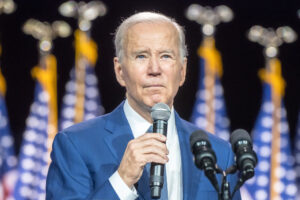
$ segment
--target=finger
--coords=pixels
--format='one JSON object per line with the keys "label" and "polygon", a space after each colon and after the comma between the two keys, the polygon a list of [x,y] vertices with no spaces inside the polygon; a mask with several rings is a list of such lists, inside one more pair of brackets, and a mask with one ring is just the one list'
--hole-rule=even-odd
{"label": "finger", "polygon": [[162,142],[166,142],[167,138],[167,137],[162,134],[158,133],[146,133],[137,138],[137,140],[141,140],[140,141],[149,139],[150,138],[156,139]]}
{"label": "finger", "polygon": [[157,154],[153,154],[153,153],[151,154],[145,154],[145,158],[147,163],[154,163],[152,162],[156,163],[165,164],[169,161],[168,157],[164,158]]}
{"label": "finger", "polygon": [[[154,146],[148,146],[144,148],[139,152],[140,154],[141,159],[143,157],[148,157],[146,156],[154,154],[160,157],[165,160],[168,160],[168,157],[165,151]],[[146,161],[149,162],[149,160]]]}
{"label": "finger", "polygon": [[166,146],[166,144],[158,140],[156,139],[158,138],[147,138],[147,139],[132,141],[128,144],[128,149],[129,151],[133,151],[140,152],[138,151],[146,152],[143,149],[147,147],[152,147],[164,152],[166,154],[170,153],[169,152]]}

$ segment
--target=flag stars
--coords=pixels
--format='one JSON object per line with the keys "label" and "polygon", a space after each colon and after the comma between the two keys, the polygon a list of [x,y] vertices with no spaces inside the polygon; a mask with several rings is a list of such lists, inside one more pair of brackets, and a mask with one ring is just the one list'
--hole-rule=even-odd
{"label": "flag stars", "polygon": [[273,112],[274,108],[274,106],[272,102],[265,102],[263,105],[263,111],[269,114],[271,114]]}
{"label": "flag stars", "polygon": [[36,149],[34,145],[30,144],[26,144],[24,147],[23,151],[25,155],[29,156],[33,156],[36,152]]}
{"label": "flag stars", "polygon": [[89,113],[84,116],[84,120],[87,120],[97,117],[93,114]]}
{"label": "flag stars", "polygon": [[69,127],[73,125],[75,123],[72,121],[66,120],[68,121],[64,121],[62,124],[62,129],[68,128]]}
{"label": "flag stars", "polygon": [[275,173],[276,177],[281,178],[285,177],[286,175],[286,171],[283,167],[279,167],[275,169]]}
{"label": "flag stars", "polygon": [[283,123],[279,123],[277,127],[281,133],[282,134],[288,134],[289,130],[288,123],[286,122],[281,122]]}
{"label": "flag stars", "polygon": [[288,139],[286,138],[282,138],[280,142],[280,147],[282,148],[284,148],[288,147],[289,143]]}
{"label": "flag stars", "polygon": [[97,109],[97,103],[96,102],[92,100],[88,100],[87,102],[86,100],[85,107],[87,110],[88,111],[92,111]]}
{"label": "flag stars", "polygon": [[41,106],[43,105],[37,107],[37,114],[43,117],[45,117],[49,114],[49,110],[48,110],[47,106]]}
{"label": "flag stars", "polygon": [[27,172],[23,173],[21,176],[21,180],[23,183],[30,184],[32,181],[33,183],[34,177],[31,173]]}
{"label": "flag stars", "polygon": [[261,189],[255,192],[255,199],[258,200],[266,200],[268,196],[268,194],[266,190]]}
{"label": "flag stars", "polygon": [[67,82],[66,86],[66,90],[68,90],[70,92],[75,92],[76,90],[76,83],[74,81],[71,81]]}
{"label": "flag stars", "polygon": [[69,105],[67,106],[71,106],[75,105],[76,101],[76,96],[73,94],[66,94],[63,99],[64,104]]}
{"label": "flag stars", "polygon": [[261,141],[265,142],[266,143],[270,143],[272,139],[272,136],[271,132],[267,131],[263,131],[265,132],[262,132],[260,138],[261,136]]}
{"label": "flag stars", "polygon": [[271,117],[267,116],[265,117],[263,117],[262,122],[262,126],[266,128],[271,128],[273,124],[273,119]]}
{"label": "flag stars", "polygon": [[7,119],[4,117],[0,116],[0,128],[5,128],[7,125]]}
{"label": "flag stars", "polygon": [[264,160],[260,161],[258,163],[258,169],[262,172],[268,172],[270,169],[270,165],[268,161]]}
{"label": "flag stars", "polygon": [[288,184],[286,187],[286,194],[290,196],[292,196],[296,195],[297,191],[297,186],[296,188],[295,184]]}
{"label": "flag stars", "polygon": [[5,148],[11,147],[13,145],[13,141],[12,137],[8,136],[9,135],[4,135],[3,137],[2,135],[1,141],[1,145]]}
{"label": "flag stars", "polygon": [[24,139],[30,142],[35,141],[35,140],[37,136],[36,132],[32,130],[26,130],[24,134],[25,138]]}
{"label": "flag stars", "polygon": [[86,75],[86,84],[90,86],[95,85],[98,83],[96,76],[93,74],[90,74]]}
{"label": "flag stars", "polygon": [[271,154],[271,150],[269,146],[262,146],[259,151],[260,156],[265,157],[269,157]]}
{"label": "flag stars", "polygon": [[34,162],[31,158],[27,158],[21,161],[21,163],[22,167],[26,170],[30,170],[34,168]]}
{"label": "flag stars", "polygon": [[89,98],[96,98],[94,97],[98,96],[98,90],[94,87],[88,87],[86,90],[86,96]]}
{"label": "flag stars", "polygon": [[39,101],[44,103],[48,103],[48,102],[50,98],[49,94],[47,93],[49,92],[43,91],[39,93],[38,96]]}
{"label": "flag stars", "polygon": [[13,155],[9,156],[8,155],[7,161],[6,161],[8,166],[11,167],[15,167],[17,164],[17,160],[16,156],[11,156]]}
{"label": "flag stars", "polygon": [[196,118],[195,122],[196,126],[198,126],[200,128],[205,128],[207,124],[207,122],[206,118],[202,117],[197,117],[199,118]]}
{"label": "flag stars", "polygon": [[266,187],[269,183],[269,180],[267,176],[263,175],[259,176],[258,175],[257,181],[258,185],[262,187]]}
{"label": "flag stars", "polygon": [[25,186],[23,186],[20,188],[20,192],[21,196],[26,197],[31,197],[32,193],[32,191],[29,187]]}
{"label": "flag stars", "polygon": [[215,95],[219,97],[222,96],[223,96],[223,89],[221,85],[215,85]]}
{"label": "flag stars", "polygon": [[215,110],[219,110],[223,108],[224,105],[223,104],[222,100],[216,99],[215,98],[214,103]]}
{"label": "flag stars", "polygon": [[282,183],[284,182],[278,181],[273,184],[273,188],[272,189],[276,191],[278,193],[282,193],[284,191],[285,187],[286,186]]}
{"label": "flag stars", "polygon": [[207,113],[209,109],[207,105],[205,104],[198,104],[197,106],[197,110],[199,113],[206,114]]}
{"label": "flag stars", "polygon": [[290,181],[294,181],[297,174],[294,170],[288,170],[286,174],[286,177],[285,178]]}
{"label": "flag stars", "polygon": [[67,119],[73,119],[75,116],[75,110],[71,107],[65,107],[62,112],[63,117]]}
{"label": "flag stars", "polygon": [[29,127],[36,128],[39,124],[39,119],[38,121],[37,117],[33,116],[31,116],[27,118],[26,122]]}

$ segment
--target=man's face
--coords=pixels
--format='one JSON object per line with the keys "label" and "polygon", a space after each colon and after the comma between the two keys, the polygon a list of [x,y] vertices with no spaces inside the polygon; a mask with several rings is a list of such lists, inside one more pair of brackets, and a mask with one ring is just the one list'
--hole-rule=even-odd
{"label": "man's face", "polygon": [[138,23],[130,28],[124,43],[124,55],[121,63],[117,58],[114,59],[115,71],[117,79],[121,86],[126,87],[128,101],[131,106],[139,113],[147,111],[155,104],[161,102],[165,103],[171,107],[173,103],[174,98],[177,93],[179,87],[184,83],[186,72],[186,59],[182,62],[179,51],[178,34],[175,28],[171,24],[162,22],[158,23]]}

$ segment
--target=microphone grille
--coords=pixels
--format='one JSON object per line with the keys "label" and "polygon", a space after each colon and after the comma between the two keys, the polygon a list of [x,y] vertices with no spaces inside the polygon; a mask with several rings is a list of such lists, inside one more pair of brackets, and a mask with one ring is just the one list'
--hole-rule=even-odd
{"label": "microphone grille", "polygon": [[153,121],[158,120],[162,120],[167,121],[169,119],[171,112],[169,106],[163,103],[158,103],[154,105],[151,109],[151,116],[153,120]]}
{"label": "microphone grille", "polygon": [[250,143],[252,144],[251,138],[247,131],[246,131],[243,129],[238,129],[234,131],[233,131],[230,137],[230,142],[233,146],[237,141],[242,140],[246,140]]}
{"label": "microphone grille", "polygon": [[205,131],[201,130],[196,130],[198,131],[195,131],[191,134],[190,139],[190,146],[193,147],[196,142],[201,141],[209,141],[208,137]]}

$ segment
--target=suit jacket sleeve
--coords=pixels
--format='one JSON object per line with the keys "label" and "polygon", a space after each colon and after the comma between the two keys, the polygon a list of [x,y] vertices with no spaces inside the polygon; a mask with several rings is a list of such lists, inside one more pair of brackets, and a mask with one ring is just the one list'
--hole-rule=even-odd
{"label": "suit jacket sleeve", "polygon": [[94,188],[93,180],[86,164],[78,151],[76,147],[67,134],[63,133],[58,133],[53,143],[53,150],[51,154],[52,162],[50,166],[47,178],[46,193],[46,199],[58,199],[62,199],[66,200],[71,199],[93,199],[104,200],[108,199],[110,200],[119,199],[117,195],[111,185],[108,179],[104,181],[102,185],[97,188]]}

